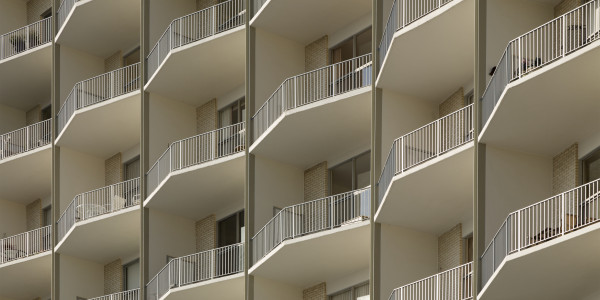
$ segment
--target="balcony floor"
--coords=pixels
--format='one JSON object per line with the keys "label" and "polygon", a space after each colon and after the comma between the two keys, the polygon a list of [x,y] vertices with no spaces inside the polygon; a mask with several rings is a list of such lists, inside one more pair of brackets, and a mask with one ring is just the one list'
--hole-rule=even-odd
{"label": "balcony floor", "polygon": [[119,97],[86,107],[76,111],[66,125],[66,126],[57,138],[56,145],[61,147],[65,147],[82,152],[91,154],[99,157],[106,158],[111,156],[118,152],[126,150],[140,143],[141,105],[141,99],[140,92],[136,91]]}
{"label": "balcony floor", "polygon": [[64,254],[105,264],[110,262],[117,258],[128,257],[135,253],[139,253],[140,229],[140,212],[139,205],[115,212],[99,216],[83,221],[76,223],[62,240],[58,242],[55,251]]}
{"label": "balcony floor", "polygon": [[598,291],[598,280],[600,276],[600,260],[597,259],[600,252],[600,223],[592,225],[547,242],[508,256],[480,293],[478,299],[483,300],[498,300],[511,299],[518,300],[541,299],[548,300],[583,299],[593,293]]}
{"label": "balcony floor", "polygon": [[232,275],[231,275],[216,279],[197,283],[173,289],[168,292],[162,299],[167,300],[177,300],[200,299],[204,298],[206,299],[235,300],[244,299],[245,291],[245,283],[244,272]]}
{"label": "balcony floor", "polygon": [[0,61],[0,96],[1,94],[0,103],[6,105],[25,111],[32,109],[36,104],[45,105],[50,102],[51,94],[52,47],[50,42],[47,44],[24,52],[7,59]]}
{"label": "balcony floor", "polygon": [[600,93],[600,87],[596,75],[600,69],[600,41],[596,41],[584,48],[509,84],[506,88],[488,122],[479,137],[480,142],[529,153],[552,156],[557,154],[575,142],[581,141],[597,134],[600,127],[600,102],[597,97]]}
{"label": "balcony floor", "polygon": [[436,102],[443,100],[456,91],[456,87],[462,86],[472,80],[474,70],[475,0],[455,0],[396,32],[377,79],[376,87]]}
{"label": "balcony floor", "polygon": [[195,106],[199,106],[236,88],[244,85],[245,75],[245,43],[246,39],[244,25],[230,30],[172,50],[154,74],[149,77],[145,89],[151,93],[156,93],[171,99],[175,99]]}
{"label": "balcony floor", "polygon": [[321,282],[335,279],[346,276],[368,268],[370,257],[370,227],[369,221],[344,226],[331,230],[324,231],[285,241],[274,249],[248,271],[251,275],[263,277],[301,287],[307,287]]}
{"label": "balcony floor", "polygon": [[33,299],[42,296],[51,295],[51,289],[52,263],[51,250],[28,258],[21,259],[7,264],[0,265],[0,299]]}
{"label": "balcony floor", "polygon": [[26,205],[37,199],[43,198],[51,194],[52,157],[51,144],[38,148],[38,149],[0,160],[0,199],[18,202]]}
{"label": "balcony floor", "polygon": [[390,186],[375,216],[376,222],[416,229],[436,234],[441,234],[458,223],[470,221],[472,217],[473,189],[473,166],[474,160],[473,143],[470,142],[439,157],[412,168],[394,177]]}
{"label": "balcony floor", "polygon": [[141,7],[138,0],[83,0],[75,3],[75,7],[56,36],[56,42],[100,57],[105,58],[113,54],[118,50],[127,51],[139,46],[140,16]]}
{"label": "balcony floor", "polygon": [[242,206],[244,197],[245,167],[245,154],[242,152],[205,163],[172,172],[144,202],[145,207],[154,208],[196,220],[218,210],[238,204]]}
{"label": "balcony floor", "polygon": [[252,144],[250,150],[253,154],[266,157],[286,163],[306,168],[324,160],[335,159],[341,155],[353,153],[370,147],[371,107],[371,87],[366,87],[323,100],[287,111],[274,122],[261,137]]}
{"label": "balcony floor", "polygon": [[251,21],[250,25],[254,27],[263,29],[303,44],[307,44],[319,38],[328,33],[335,32],[342,29],[354,21],[371,13],[371,2],[362,0],[330,0],[326,1],[318,0],[305,0],[301,1],[289,0],[268,0],[261,8]]}

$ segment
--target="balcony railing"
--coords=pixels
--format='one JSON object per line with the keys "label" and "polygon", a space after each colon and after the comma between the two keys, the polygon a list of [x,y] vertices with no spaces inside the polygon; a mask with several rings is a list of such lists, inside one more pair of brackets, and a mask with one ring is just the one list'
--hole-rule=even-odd
{"label": "balcony railing", "polygon": [[52,242],[51,235],[52,231],[51,226],[47,226],[40,228],[6,238],[0,239],[0,265],[6,263],[31,256],[51,250]]}
{"label": "balcony railing", "polygon": [[74,7],[76,3],[77,2],[81,0],[63,0],[57,10],[58,26],[58,30],[59,32],[62,28],[69,14]]}
{"label": "balcony railing", "polygon": [[51,135],[51,119],[49,119],[8,133],[0,135],[0,160],[36,149],[42,147],[51,143],[52,136]]}
{"label": "balcony railing", "polygon": [[181,140],[172,143],[169,147],[159,158],[146,174],[147,190],[149,196],[165,179],[171,172],[197,165],[244,151],[245,147],[245,122],[232,125]]}
{"label": "balcony railing", "polygon": [[370,186],[362,189],[323,198],[283,208],[252,238],[253,262],[256,263],[270,252],[285,240],[292,239],[309,234],[327,230],[365,220],[369,218],[370,214]]}
{"label": "balcony railing", "polygon": [[509,42],[507,47],[500,60],[482,98],[482,118],[480,126],[485,126],[500,98],[509,83],[545,66],[590,44],[600,38],[600,1],[596,0],[587,3],[552,20]]}
{"label": "balcony railing", "polygon": [[270,126],[286,111],[322,100],[357,89],[369,86],[371,85],[371,54],[366,54],[355,58],[321,68],[299,75],[286,79],[261,107],[260,107],[252,118],[253,126],[253,137],[255,141],[263,134],[267,131]]}
{"label": "balcony railing", "polygon": [[132,289],[134,290],[123,291],[125,292],[120,292],[93,298],[89,299],[90,300],[139,300],[140,294],[140,290],[138,289]]}
{"label": "balcony railing", "polygon": [[244,271],[244,243],[240,243],[231,245],[173,259],[146,285],[146,300],[159,300],[171,289],[195,283],[209,280],[239,273]]}
{"label": "balcony railing", "polygon": [[34,48],[39,47],[52,41],[52,18],[47,18],[24,27],[15,30],[0,36],[0,60],[2,60]]}
{"label": "balcony railing", "polygon": [[267,1],[268,0],[253,0],[253,12],[252,17],[256,16],[256,15],[258,12]]}
{"label": "balcony railing", "polygon": [[95,217],[115,212],[127,208],[131,207],[140,203],[140,179],[136,178],[77,195],[62,214],[57,223],[58,229],[58,241],[62,240],[71,228],[78,222],[84,221]]}
{"label": "balcony railing", "polygon": [[401,287],[394,290],[388,299],[391,300],[436,300],[440,299],[451,300],[462,300],[473,299],[472,292],[472,262],[460,266]]}
{"label": "balcony railing", "polygon": [[77,110],[123,95],[139,90],[140,86],[140,63],[137,63],[76,83],[58,113],[58,133],[62,132],[71,117]]}
{"label": "balcony railing", "polygon": [[473,140],[473,104],[472,104],[461,109],[411,132],[395,140],[393,143],[382,172],[378,182],[378,205],[381,205],[382,200],[392,181],[393,177],[429,160],[436,158],[452,150]]}
{"label": "balcony railing", "polygon": [[402,29],[408,25],[431,13],[445,5],[453,1],[454,0],[395,0],[392,6],[391,11],[386,24],[378,50],[380,55],[379,58],[379,66],[381,66],[386,56],[394,36],[395,32]]}
{"label": "balcony railing", "polygon": [[526,207],[510,214],[502,225],[481,257],[482,273],[482,281],[484,286],[507,256],[508,255],[564,235],[594,223],[597,223],[600,218],[600,179],[599,179]]}
{"label": "balcony railing", "polygon": [[172,50],[180,47],[215,35],[245,24],[245,9],[243,0],[230,0],[216,5],[173,20],[160,38],[147,57],[147,78],[150,79]]}

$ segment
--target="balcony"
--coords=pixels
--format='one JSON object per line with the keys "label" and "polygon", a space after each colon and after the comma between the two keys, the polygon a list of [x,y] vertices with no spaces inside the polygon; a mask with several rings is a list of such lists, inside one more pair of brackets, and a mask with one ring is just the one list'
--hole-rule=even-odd
{"label": "balcony", "polygon": [[140,290],[138,289],[135,289],[126,291],[123,292],[115,293],[108,295],[97,297],[89,299],[90,300],[139,300],[140,296]]}
{"label": "balcony", "polygon": [[502,225],[481,257],[482,281],[484,287],[480,293],[478,299],[575,299],[580,299],[597,290],[597,280],[600,273],[600,261],[590,258],[596,256],[600,250],[600,191],[600,180],[596,180],[511,213]]}
{"label": "balcony", "polygon": [[370,144],[371,100],[371,53],[286,79],[252,117],[254,142],[250,148],[251,153],[262,155],[280,161],[297,165],[308,166],[320,160],[353,150],[363,149]]}
{"label": "balcony", "polygon": [[244,243],[240,243],[173,259],[146,285],[146,300],[159,300],[163,299],[176,300],[207,298],[228,300],[243,299],[245,293],[244,264]]}
{"label": "balcony", "polygon": [[[5,297],[11,299],[31,299],[40,295],[45,295],[50,293],[51,281],[51,249],[52,245],[51,234],[52,231],[51,226],[47,226],[6,238],[0,239],[0,279],[0,297]],[[27,283],[27,288],[23,288],[23,283]]]}
{"label": "balcony", "polygon": [[346,27],[354,21],[371,13],[371,2],[362,0],[331,0],[327,1],[315,0],[293,1],[295,0],[253,0],[253,7],[254,9],[250,25],[256,28],[260,28],[305,45],[321,37],[325,34],[338,31]]}
{"label": "balcony", "polygon": [[137,178],[77,195],[62,214],[57,223],[58,229],[58,243],[55,251],[62,253],[99,262],[109,262],[111,258],[137,253],[139,245],[139,206],[140,200],[139,190],[140,179]]}
{"label": "balcony", "polygon": [[[194,105],[198,106],[213,98],[224,94],[239,86],[244,85],[245,55],[245,15],[244,2],[240,0],[230,0],[183,17],[173,20],[147,57],[147,74],[148,81],[144,89],[152,93],[156,93]],[[181,78],[194,78],[193,82],[188,80],[181,80]],[[206,55],[211,53],[216,55]]]}
{"label": "balcony", "polygon": [[[278,212],[252,239],[253,266],[249,271],[252,275],[264,277],[298,286],[307,286],[315,283],[315,275],[319,276],[318,280],[339,278],[348,274],[353,274],[368,267],[369,261],[370,230],[369,226],[371,188],[367,188],[327,197],[287,207]],[[320,249],[316,253],[313,249]]]}
{"label": "balcony", "polygon": [[196,220],[208,211],[216,211],[228,202],[237,202],[243,200],[245,173],[245,123],[239,123],[174,142],[168,148],[146,174],[148,198],[144,201],[144,206],[164,210]]}
{"label": "balcony", "polygon": [[456,224],[457,220],[471,219],[472,209],[473,160],[473,104],[455,112],[402,136],[394,141],[378,182],[378,210],[375,216],[377,222],[418,229],[439,234]]}
{"label": "balcony", "polygon": [[129,49],[139,44],[141,6],[139,0],[63,0],[57,10],[58,25],[55,42],[101,57],[108,57],[120,49]]}
{"label": "balcony", "polygon": [[393,291],[388,299],[391,300],[425,300],[448,299],[464,300],[473,299],[472,290],[472,262],[449,270],[398,288]]}
{"label": "balcony", "polygon": [[0,198],[7,199],[25,204],[29,203],[33,199],[41,198],[50,194],[51,190],[51,119],[50,119],[4,134],[0,135]]}
{"label": "balcony", "polygon": [[52,34],[51,30],[52,18],[47,18],[0,36],[0,67],[2,71],[0,75],[0,93],[3,97],[0,103],[23,110],[29,110],[38,103],[40,99],[46,100],[50,97],[51,89],[51,69],[52,57],[51,42]]}
{"label": "balcony", "polygon": [[140,92],[140,63],[119,69],[76,83],[58,113],[58,136],[56,142],[57,146],[66,147],[92,154],[101,157],[107,157],[124,149],[128,149],[139,143],[140,121],[141,123],[140,110],[141,101]]}
{"label": "balcony", "polygon": [[413,96],[430,101],[434,101],[452,93],[457,86],[461,86],[472,80],[474,67],[475,7],[475,0],[396,0],[391,9],[378,50],[380,55],[380,70],[376,83],[376,87]]}
{"label": "balcony", "polygon": [[[480,142],[531,153],[552,156],[577,140],[584,140],[596,134],[600,123],[598,117],[600,106],[596,96],[600,93],[600,87],[594,77],[600,67],[600,22],[600,2],[596,0],[587,3],[513,40],[509,43],[481,100],[482,112],[482,131],[479,137]],[[548,139],[548,132],[552,132],[552,138]]]}

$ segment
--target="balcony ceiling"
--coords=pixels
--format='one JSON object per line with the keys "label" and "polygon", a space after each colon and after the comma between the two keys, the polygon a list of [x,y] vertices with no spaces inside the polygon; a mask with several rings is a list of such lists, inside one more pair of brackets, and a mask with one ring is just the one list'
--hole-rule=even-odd
{"label": "balcony ceiling", "polygon": [[10,264],[0,265],[0,299],[33,299],[42,296],[51,295],[51,287],[52,265],[51,252],[48,251],[32,257],[18,260]]}
{"label": "balcony ceiling", "polygon": [[0,199],[18,202],[26,205],[37,199],[48,197],[51,193],[52,156],[51,145],[46,145],[44,147],[9,158],[0,161]]}
{"label": "balcony ceiling", "polygon": [[45,105],[49,104],[51,99],[51,84],[52,56],[51,42],[35,49],[27,51],[10,58],[0,61],[0,103],[9,106],[25,111],[29,110],[38,104]]}
{"label": "balcony ceiling", "polygon": [[[294,0],[269,0],[263,6],[257,15],[253,17],[250,25],[274,33],[303,44],[307,44],[325,35],[334,33],[344,28],[358,19],[371,13],[371,1],[365,0],[304,0],[300,1]],[[363,28],[357,28],[358,31]]]}

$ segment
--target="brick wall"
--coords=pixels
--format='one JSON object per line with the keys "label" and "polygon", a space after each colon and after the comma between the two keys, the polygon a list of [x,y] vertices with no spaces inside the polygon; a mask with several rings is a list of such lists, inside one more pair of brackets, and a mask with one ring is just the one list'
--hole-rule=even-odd
{"label": "brick wall", "polygon": [[197,133],[199,134],[211,131],[217,129],[218,124],[217,99],[212,99],[212,100],[203,105],[196,108],[196,125]]}
{"label": "brick wall", "polygon": [[327,300],[326,283],[324,282],[303,290],[303,300]]}
{"label": "brick wall", "polygon": [[464,107],[464,91],[462,87],[461,87],[448,98],[446,100],[439,104],[439,118],[443,117]]}
{"label": "brick wall", "polygon": [[328,175],[327,162],[322,162],[304,171],[304,200],[309,201],[321,198],[328,196]]}
{"label": "brick wall", "polygon": [[439,235],[438,242],[438,267],[440,272],[442,272],[458,266],[460,265],[463,259],[464,255],[463,251],[462,228],[462,224],[459,224],[454,227],[440,236]]}
{"label": "brick wall", "polygon": [[109,72],[120,68],[124,66],[123,59],[122,51],[119,50],[110,56],[105,59],[104,64],[105,72]]}
{"label": "brick wall", "polygon": [[328,35],[326,35],[309,44],[305,48],[305,72],[311,71],[315,69],[327,66],[329,61]]}
{"label": "brick wall", "polygon": [[216,218],[214,214],[196,222],[195,226],[196,238],[196,248],[197,252],[205,251],[216,248],[217,244],[217,233]]}
{"label": "brick wall", "polygon": [[41,200],[39,199],[29,203],[26,207],[26,219],[27,231],[33,230],[42,227],[42,221],[43,213],[42,211]]}
{"label": "brick wall", "polygon": [[106,295],[123,291],[123,268],[121,263],[121,259],[118,259],[104,266],[104,294]]}
{"label": "brick wall", "polygon": [[41,121],[41,109],[40,105],[38,105],[26,112],[26,125],[30,125]]}
{"label": "brick wall", "polygon": [[558,194],[570,189],[577,187],[580,183],[580,166],[578,158],[578,144],[575,143],[558,155],[553,158],[553,194]]}
{"label": "brick wall", "polygon": [[31,0],[27,2],[27,23],[30,24],[35,22],[41,20],[41,14],[51,8],[52,2],[51,0]]}
{"label": "brick wall", "polygon": [[106,186],[121,182],[123,181],[123,170],[122,157],[121,153],[118,153],[113,156],[109,158],[105,161],[105,184]]}
{"label": "brick wall", "polygon": [[557,4],[554,8],[554,16],[557,17],[564,14],[573,9],[581,5],[586,1],[582,0],[564,0]]}
{"label": "brick wall", "polygon": [[219,1],[217,0],[196,0],[196,8],[197,10],[201,10],[215,5],[219,3]]}

